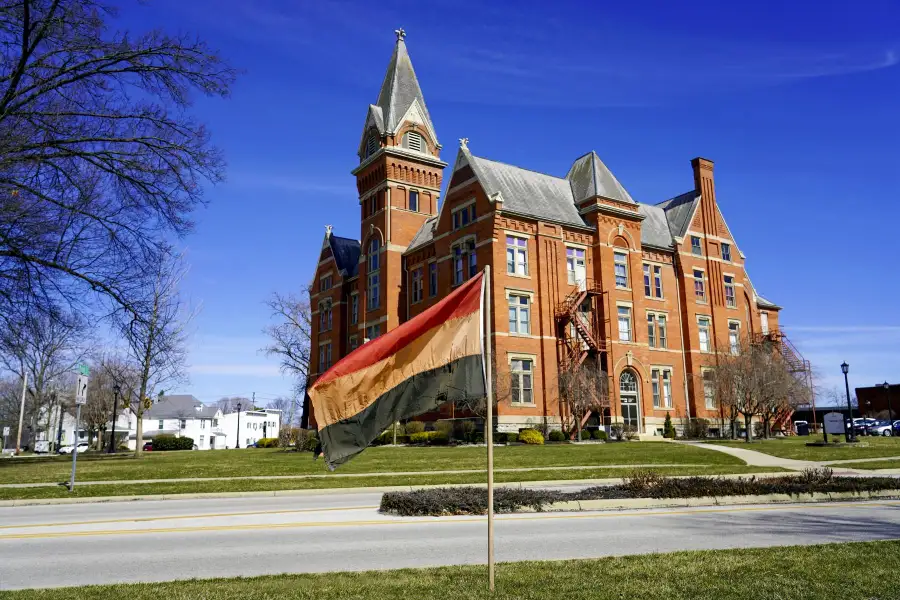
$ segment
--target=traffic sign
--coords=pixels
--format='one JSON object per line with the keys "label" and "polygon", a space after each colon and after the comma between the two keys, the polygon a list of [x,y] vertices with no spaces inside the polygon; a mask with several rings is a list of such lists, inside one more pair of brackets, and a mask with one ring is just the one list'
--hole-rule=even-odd
{"label": "traffic sign", "polygon": [[85,405],[87,402],[87,398],[88,376],[85,374],[79,374],[77,377],[75,399],[76,405]]}

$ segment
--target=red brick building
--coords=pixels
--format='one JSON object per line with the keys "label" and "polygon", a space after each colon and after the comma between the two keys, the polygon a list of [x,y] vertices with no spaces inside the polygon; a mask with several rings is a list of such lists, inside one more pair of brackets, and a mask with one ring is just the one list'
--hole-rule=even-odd
{"label": "red brick building", "polygon": [[590,418],[596,425],[625,420],[647,435],[659,435],[667,412],[678,424],[683,417],[721,418],[710,388],[704,385],[703,373],[712,366],[714,348],[727,348],[746,336],[778,337],[779,307],[756,292],[745,269],[745,258],[719,210],[712,161],[701,157],[691,160],[692,188],[661,203],[637,203],[594,151],[577,158],[565,176],[543,174],[474,155],[462,139],[451,170],[445,198],[439,202],[446,166],[440,156],[442,149],[400,32],[376,104],[369,106],[358,149],[360,163],[351,173],[357,177],[361,225],[358,239],[338,237],[327,227],[310,296],[313,309],[311,380],[357,346],[423,311],[486,265],[492,266],[492,337],[499,381],[503,382],[497,420],[500,431],[544,423],[557,428],[572,421],[558,390],[558,373],[567,363],[589,360],[608,375],[610,405]]}

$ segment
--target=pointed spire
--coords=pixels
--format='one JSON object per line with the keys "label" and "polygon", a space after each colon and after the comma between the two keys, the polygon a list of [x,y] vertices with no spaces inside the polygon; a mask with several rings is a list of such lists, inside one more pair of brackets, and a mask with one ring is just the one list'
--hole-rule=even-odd
{"label": "pointed spire", "polygon": [[566,177],[570,184],[576,204],[593,197],[598,196],[627,203],[636,204],[632,197],[600,159],[596,152],[592,151],[576,160]]}
{"label": "pointed spire", "polygon": [[381,114],[384,130],[388,133],[395,133],[401,120],[413,104],[417,102],[419,111],[430,134],[436,138],[435,131],[425,104],[424,98],[412,65],[405,42],[406,32],[400,28],[394,31],[397,38],[393,54],[390,60],[376,104],[381,110]]}

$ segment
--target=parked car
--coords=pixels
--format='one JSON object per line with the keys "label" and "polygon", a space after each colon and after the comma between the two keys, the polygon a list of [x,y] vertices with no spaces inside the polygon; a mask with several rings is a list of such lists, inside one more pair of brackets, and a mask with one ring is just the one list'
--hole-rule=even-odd
{"label": "parked car", "polygon": [[[853,430],[856,435],[865,435],[867,432],[867,428],[873,427],[877,420],[872,418],[853,418]],[[850,421],[847,421],[848,426]]]}
{"label": "parked car", "polygon": [[89,449],[89,444],[86,442],[81,442],[76,445],[78,446],[69,445],[63,446],[59,449],[58,454],[70,454],[74,451],[78,453],[83,453]]}
{"label": "parked car", "polygon": [[153,450],[152,443],[153,442],[147,442],[143,445],[142,450],[146,452],[149,452]]}
{"label": "parked car", "polygon": [[893,427],[891,422],[886,420],[880,420],[872,424],[870,424],[868,429],[869,435],[892,436],[893,434]]}

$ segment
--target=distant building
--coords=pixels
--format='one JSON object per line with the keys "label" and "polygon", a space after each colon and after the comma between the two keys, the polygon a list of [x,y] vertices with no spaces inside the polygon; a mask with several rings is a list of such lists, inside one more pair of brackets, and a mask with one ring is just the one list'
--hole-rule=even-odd
{"label": "distant building", "polygon": [[881,384],[868,387],[855,387],[855,392],[858,404],[863,416],[885,419],[891,417],[895,420],[900,419],[900,383],[889,384],[887,389]]}
{"label": "distant building", "polygon": [[[743,339],[774,341],[797,371],[809,368],[778,328],[781,307],[761,295],[750,280],[744,256],[719,207],[711,159],[692,159],[689,190],[659,202],[637,202],[594,151],[577,158],[564,176],[548,175],[474,155],[463,138],[451,170],[445,199],[439,199],[446,163],[401,31],[376,102],[368,107],[357,150],[360,163],[353,169],[359,196],[360,238],[338,237],[327,226],[311,285],[312,327],[310,382],[358,346],[389,331],[429,308],[487,265],[492,265],[492,345],[500,384],[497,427],[503,432],[536,425],[572,428],[572,413],[559,394],[558,373],[572,364],[587,364],[606,373],[610,389],[608,405],[590,415],[587,425],[631,424],[643,435],[662,435],[665,416],[709,418],[717,429],[724,420],[707,374],[714,368],[716,350],[736,350]],[[451,418],[454,407],[447,407],[434,418]]]}

